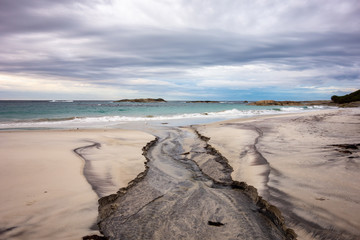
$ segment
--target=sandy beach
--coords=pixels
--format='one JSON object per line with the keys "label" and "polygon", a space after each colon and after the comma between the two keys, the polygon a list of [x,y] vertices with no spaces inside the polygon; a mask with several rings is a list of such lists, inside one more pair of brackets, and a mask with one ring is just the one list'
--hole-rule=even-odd
{"label": "sandy beach", "polygon": [[[1,157],[0,164],[0,239],[80,239],[86,235],[98,233],[96,223],[98,205],[97,201],[100,196],[107,195],[115,192],[121,187],[127,186],[127,183],[136,177],[138,173],[144,171],[144,159],[141,148],[154,138],[152,135],[137,131],[121,130],[63,130],[47,130],[45,131],[24,131],[0,132],[0,153]],[[98,148],[89,148],[81,151],[91,162],[86,173],[92,177],[94,186],[90,185],[84,175],[84,169],[85,161],[74,152],[76,148],[89,146],[95,143],[101,144]],[[98,190],[93,192],[92,187]]]}
{"label": "sandy beach", "polygon": [[173,0],[78,0],[74,1],[28,0],[0,0],[0,142],[0,240],[360,240],[360,0],[276,1],[255,0],[197,1]]}
{"label": "sandy beach", "polygon": [[[120,234],[136,234],[134,230],[146,232],[151,239],[165,239],[164,233],[171,230],[175,240],[178,233],[185,239],[192,239],[191,229],[196,229],[199,235],[210,239],[231,238],[235,236],[248,236],[242,239],[260,239],[271,235],[273,239],[282,239],[281,234],[273,230],[273,225],[256,216],[256,206],[237,192],[224,187],[231,179],[254,186],[266,200],[280,209],[288,227],[294,229],[300,239],[359,239],[360,233],[359,171],[360,147],[360,108],[330,110],[289,115],[264,116],[256,118],[240,119],[182,128],[162,126],[152,130],[154,135],[141,131],[108,129],[88,130],[58,130],[0,131],[0,192],[0,239],[79,239],[86,235],[99,234],[96,224],[98,213],[98,199],[117,192],[145,170],[142,148],[156,137],[160,138],[157,148],[148,152],[148,176],[140,178],[140,183],[121,192],[115,199],[108,199],[120,212],[130,230]],[[195,129],[203,136],[210,138],[208,143],[227,159],[233,171],[225,171],[224,166],[213,154],[205,151],[205,143],[195,136]],[[106,228],[116,221],[106,217],[107,202],[102,209],[102,227],[110,234],[116,234]],[[246,233],[237,227],[239,223],[250,228]],[[204,206],[196,199],[205,199]],[[192,220],[188,222],[182,220],[190,216]],[[133,221],[128,221],[129,216],[135,216]],[[217,223],[221,228],[210,226]],[[132,239],[142,239],[138,235]],[[239,208],[234,202],[243,206]],[[263,228],[259,233],[258,226]],[[181,201],[176,200],[179,195]],[[155,212],[163,214],[158,216]],[[157,229],[153,227],[162,225]]]}
{"label": "sandy beach", "polygon": [[262,196],[280,209],[289,227],[293,228],[298,235],[298,239],[360,239],[360,185],[359,165],[360,153],[360,108],[353,109],[340,109],[301,114],[234,120],[202,126],[197,128],[203,135],[210,138],[209,143],[224,155],[234,169],[232,176],[234,180],[243,181],[256,187]]}

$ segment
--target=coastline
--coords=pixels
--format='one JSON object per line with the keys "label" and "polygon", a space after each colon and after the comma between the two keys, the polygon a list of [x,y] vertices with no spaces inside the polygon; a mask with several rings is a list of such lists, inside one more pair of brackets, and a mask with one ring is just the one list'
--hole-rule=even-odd
{"label": "coastline", "polygon": [[[294,228],[300,239],[323,239],[324,234],[337,234],[345,239],[355,239],[357,225],[350,226],[348,222],[360,222],[357,218],[360,210],[359,205],[354,197],[360,194],[359,188],[355,186],[358,176],[352,174],[356,171],[344,172],[338,171],[349,158],[353,167],[358,167],[359,152],[353,153],[354,158],[350,159],[348,153],[341,152],[340,144],[360,143],[360,140],[347,125],[354,127],[359,126],[359,109],[341,109],[284,115],[266,116],[244,119],[238,119],[193,126],[202,135],[210,138],[209,143],[224,156],[228,159],[231,166],[234,170],[231,174],[233,180],[245,182],[256,187],[260,195],[280,209],[289,227]],[[97,216],[97,198],[114,193],[125,186],[145,169],[141,149],[155,137],[139,128],[135,130],[108,129],[82,130],[1,131],[0,151],[7,161],[1,163],[2,177],[1,191],[9,193],[2,201],[1,216],[9,216],[6,222],[2,221],[0,227],[1,237],[19,234],[35,234],[36,238],[41,239],[51,235],[53,239],[78,239],[82,236],[98,233],[96,229],[89,231],[89,227],[94,224]],[[341,184],[331,181],[332,187],[326,186],[310,188],[306,182],[314,177],[313,183],[322,182],[328,167],[335,171],[338,176],[344,173],[346,177]],[[90,184],[85,180],[92,176],[96,184],[102,191],[94,191],[94,184]],[[90,171],[84,175],[83,168],[87,159],[91,161]],[[56,217],[52,222],[50,214],[63,214],[64,218]],[[347,204],[346,210],[335,208],[342,204]],[[50,208],[55,210],[47,215],[43,211]],[[85,160],[72,151],[78,149]],[[311,224],[311,218],[316,218],[318,225]],[[31,166],[26,164],[24,156],[32,162]],[[309,159],[304,169],[302,159]],[[329,219],[334,217],[339,221],[329,223]],[[60,173],[64,166],[67,174]],[[331,130],[345,134],[332,134]],[[118,185],[114,184],[108,179],[113,179]],[[137,160],[121,162],[125,159]],[[18,180],[16,176],[22,176],[22,180]],[[340,197],[348,191],[352,193]],[[43,227],[46,222],[51,227]],[[49,197],[54,191],[57,195]],[[120,162],[117,156],[123,156]],[[113,170],[109,177],[109,168]],[[334,117],[338,124],[333,124]]]}

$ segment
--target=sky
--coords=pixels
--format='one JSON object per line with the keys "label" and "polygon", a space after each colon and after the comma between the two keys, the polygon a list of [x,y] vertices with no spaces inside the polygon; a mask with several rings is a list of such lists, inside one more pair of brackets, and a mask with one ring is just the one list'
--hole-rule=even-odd
{"label": "sky", "polygon": [[312,100],[329,99],[333,95],[344,95],[360,88],[360,0],[354,0],[185,0],[42,0],[0,0],[0,99],[42,100],[46,99],[103,100],[130,98],[163,98],[169,100]]}

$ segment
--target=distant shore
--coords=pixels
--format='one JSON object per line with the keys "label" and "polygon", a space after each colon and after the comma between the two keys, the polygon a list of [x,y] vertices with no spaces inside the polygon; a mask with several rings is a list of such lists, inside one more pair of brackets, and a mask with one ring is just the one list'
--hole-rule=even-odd
{"label": "distant shore", "polygon": [[259,100],[261,101],[257,101],[249,103],[249,105],[262,106],[317,106],[321,105],[326,106],[343,107],[341,108],[348,107],[360,107],[360,101],[356,101],[347,103],[336,103],[330,100],[324,100],[304,101],[285,101],[265,100]]}
{"label": "distant shore", "polygon": [[140,98],[136,99],[123,99],[115,101],[113,102],[128,102],[143,103],[147,103],[162,102],[166,102],[164,99],[160,98],[155,98],[157,99],[151,98]]}

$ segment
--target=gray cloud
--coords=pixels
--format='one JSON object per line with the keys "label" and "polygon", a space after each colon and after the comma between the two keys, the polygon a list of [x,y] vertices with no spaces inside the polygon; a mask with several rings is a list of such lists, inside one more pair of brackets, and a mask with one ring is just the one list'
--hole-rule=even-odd
{"label": "gray cloud", "polygon": [[[340,85],[346,83],[346,87],[355,87],[360,85],[358,71],[360,63],[360,33],[359,28],[360,4],[357,0],[333,1],[291,1],[287,2],[267,1],[221,1],[207,1],[197,2],[179,1],[159,3],[154,7],[147,1],[123,1],[124,6],[119,6],[117,1],[54,1],[0,0],[0,22],[5,23],[0,25],[1,44],[0,55],[0,73],[44,76],[49,76],[102,85],[123,86],[134,90],[137,86],[130,86],[128,80],[141,78],[171,82],[175,84],[171,87],[163,85],[166,89],[186,88],[190,82],[205,80],[201,75],[196,80],[189,70],[217,66],[236,66],[266,64],[275,72],[288,71],[293,72],[298,85],[316,84],[320,87],[327,85]],[[224,76],[224,80],[240,81],[248,76],[242,72],[243,75],[231,76]],[[309,72],[308,77],[300,76],[305,71]],[[153,90],[149,85],[147,90]]]}

